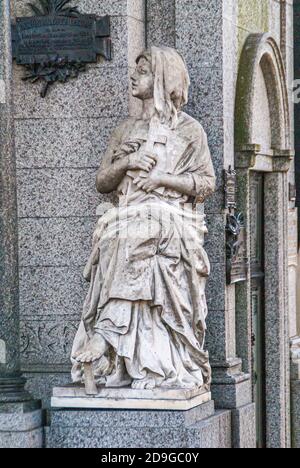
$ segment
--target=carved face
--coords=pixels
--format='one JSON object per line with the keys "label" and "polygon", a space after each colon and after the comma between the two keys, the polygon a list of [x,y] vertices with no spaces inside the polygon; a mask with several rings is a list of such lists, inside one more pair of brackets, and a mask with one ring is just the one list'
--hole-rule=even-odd
{"label": "carved face", "polygon": [[136,68],[135,72],[131,75],[132,88],[132,92],[133,96],[137,98],[142,100],[149,99],[153,97],[154,89],[154,77],[152,71],[151,63],[145,58],[141,57],[138,62]]}

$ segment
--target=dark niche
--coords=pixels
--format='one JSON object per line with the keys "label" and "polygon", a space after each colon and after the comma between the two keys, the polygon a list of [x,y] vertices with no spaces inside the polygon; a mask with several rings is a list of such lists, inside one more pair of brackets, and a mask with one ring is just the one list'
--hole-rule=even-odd
{"label": "dark niche", "polygon": [[16,18],[16,23],[12,24],[12,43],[13,57],[19,65],[23,65],[26,69],[26,74],[22,79],[34,83],[41,80],[45,83],[40,96],[45,97],[50,85],[56,82],[66,83],[69,79],[75,78],[82,72],[86,71],[86,64],[95,63],[99,55],[110,61],[111,56],[110,21],[109,16],[101,17],[94,15],[81,14],[76,7],[68,6],[71,0],[38,0],[39,4],[28,4],[35,16],[29,17]]}
{"label": "dark niche", "polygon": [[227,220],[225,229],[226,235],[226,278],[228,286],[229,285],[247,281],[248,265],[246,247],[246,231],[243,214],[241,213],[236,213],[237,205],[237,175],[230,165],[229,169],[224,171],[225,209],[228,209]]}

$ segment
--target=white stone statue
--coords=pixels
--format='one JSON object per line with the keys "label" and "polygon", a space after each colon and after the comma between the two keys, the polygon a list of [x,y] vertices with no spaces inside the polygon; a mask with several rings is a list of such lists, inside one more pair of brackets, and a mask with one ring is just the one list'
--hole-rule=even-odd
{"label": "white stone statue", "polygon": [[188,100],[189,76],[183,59],[176,50],[165,47],[160,48],[152,47],[137,58],[136,69],[131,78],[133,96],[143,101],[141,118],[129,118],[114,131],[109,146],[97,175],[97,188],[100,193],[118,192],[119,206],[110,210],[99,220],[93,238],[92,252],[85,271],[85,277],[91,284],[84,304],[82,320],[72,349],[73,383],[82,383],[91,377],[99,385],[110,387],[130,386],[135,389],[172,388],[209,388],[211,376],[208,354],[204,349],[207,309],[205,294],[205,284],[210,271],[209,261],[203,246],[206,229],[204,217],[197,214],[196,206],[201,203],[214,191],[215,177],[206,135],[201,125],[181,110]]}

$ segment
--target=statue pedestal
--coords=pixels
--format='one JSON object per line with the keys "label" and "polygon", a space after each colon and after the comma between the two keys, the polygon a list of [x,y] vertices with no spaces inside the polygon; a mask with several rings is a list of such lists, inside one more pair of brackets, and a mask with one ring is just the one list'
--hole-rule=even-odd
{"label": "statue pedestal", "polygon": [[186,389],[164,389],[142,390],[136,390],[129,388],[109,388],[103,387],[99,388],[99,394],[94,396],[87,396],[84,387],[72,385],[68,386],[54,388],[51,403],[52,408],[102,409],[128,409],[151,410],[177,410],[186,411],[205,403],[211,401],[211,393],[203,389],[196,389],[192,390]]}
{"label": "statue pedestal", "polygon": [[133,390],[129,388],[115,389],[101,388],[98,395],[94,397],[85,396],[84,387],[74,386],[54,388],[52,402],[51,425],[46,434],[46,446],[50,448],[222,448],[231,448],[231,411],[215,411],[214,404],[208,392],[199,390]]}

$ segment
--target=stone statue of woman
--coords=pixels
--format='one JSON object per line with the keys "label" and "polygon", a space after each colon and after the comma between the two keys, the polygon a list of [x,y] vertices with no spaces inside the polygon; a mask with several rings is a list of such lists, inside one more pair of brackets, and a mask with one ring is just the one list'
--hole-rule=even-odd
{"label": "stone statue of woman", "polygon": [[96,383],[109,387],[130,386],[135,389],[209,387],[211,375],[208,354],[204,349],[207,309],[205,294],[205,284],[210,271],[209,261],[203,246],[206,229],[203,216],[198,216],[196,208],[214,191],[215,177],[205,132],[200,124],[181,110],[188,100],[189,76],[183,59],[176,50],[165,47],[159,48],[153,47],[141,54],[136,61],[136,69],[131,78],[133,96],[143,101],[141,118],[129,118],[114,131],[109,146],[97,175],[97,190],[102,193],[118,192],[119,206],[109,211],[99,220],[93,238],[93,248],[84,276],[91,284],[84,304],[82,320],[72,349],[72,376],[75,383],[83,382],[83,365],[90,362]]}

